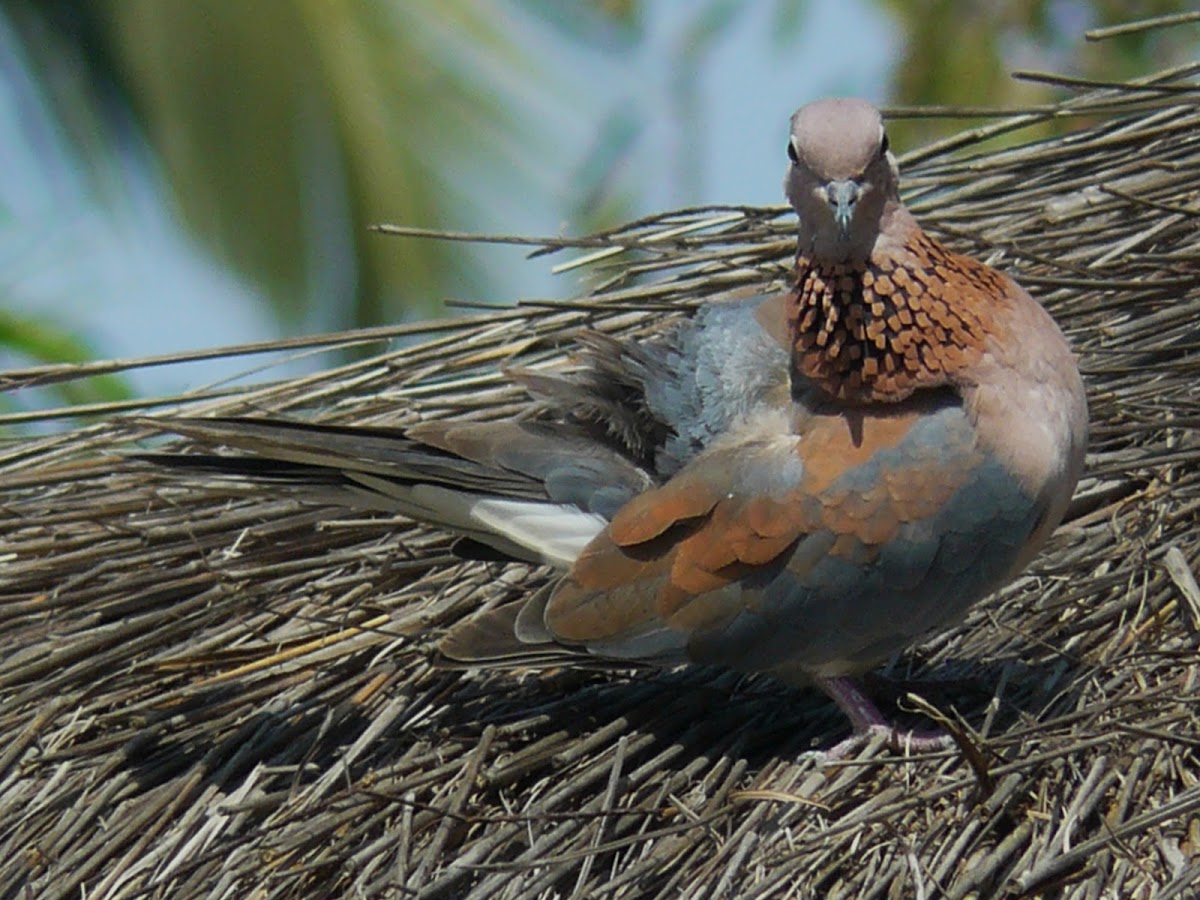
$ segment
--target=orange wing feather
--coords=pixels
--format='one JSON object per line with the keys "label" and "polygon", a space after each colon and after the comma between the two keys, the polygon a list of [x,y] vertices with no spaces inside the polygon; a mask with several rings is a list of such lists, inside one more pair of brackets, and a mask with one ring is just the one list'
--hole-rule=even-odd
{"label": "orange wing feather", "polygon": [[[747,602],[737,584],[754,575],[796,566],[798,577],[828,553],[861,560],[893,536],[900,523],[928,516],[962,483],[975,452],[969,447],[952,448],[940,462],[930,459],[927,474],[906,467],[903,478],[883,478],[866,493],[839,486],[839,478],[870,461],[875,454],[897,446],[927,411],[912,409],[902,414],[817,415],[805,420],[803,433],[765,446],[711,451],[666,484],[638,496],[617,514],[610,526],[585,549],[546,607],[546,625],[557,638],[571,644],[610,641],[665,625],[689,631],[706,628],[736,615]],[[811,546],[812,553],[793,554],[799,542],[817,533],[827,538]],[[763,492],[763,473],[775,473],[772,492]],[[792,468],[798,476],[788,485],[777,473]]]}

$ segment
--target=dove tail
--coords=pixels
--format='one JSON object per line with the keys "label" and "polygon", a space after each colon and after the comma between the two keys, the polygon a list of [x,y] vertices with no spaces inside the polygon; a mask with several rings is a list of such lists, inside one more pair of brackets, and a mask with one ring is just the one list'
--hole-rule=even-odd
{"label": "dove tail", "polygon": [[513,558],[565,568],[570,566],[585,545],[608,524],[605,516],[548,497],[544,486],[532,477],[511,469],[481,463],[411,438],[399,430],[359,427],[352,428],[275,420],[240,418],[144,420],[157,429],[168,429],[210,445],[221,445],[252,455],[139,453],[139,457],[161,465],[293,487],[301,500],[400,513],[421,522],[453,531]]}

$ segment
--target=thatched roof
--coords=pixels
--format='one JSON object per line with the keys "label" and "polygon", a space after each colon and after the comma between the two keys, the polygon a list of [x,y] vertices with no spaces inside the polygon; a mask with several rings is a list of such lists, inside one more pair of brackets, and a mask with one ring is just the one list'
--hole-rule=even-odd
{"label": "thatched roof", "polygon": [[[303,505],[280,488],[164,471],[118,454],[154,430],[119,413],[274,413],[395,426],[437,416],[489,418],[520,414],[527,402],[497,371],[517,353],[526,364],[561,360],[578,328],[647,335],[705,295],[778,281],[787,271],[793,222],[781,209],[702,209],[664,215],[559,251],[587,260],[595,288],[582,299],[369,333],[420,339],[315,376],[108,409],[68,432],[10,441],[0,455],[0,897],[798,897],[1189,896],[1200,890],[1200,591],[1192,574],[1200,567],[1200,94],[1195,65],[1123,86],[1076,85],[1062,104],[989,125],[909,158],[905,186],[913,209],[935,234],[1011,272],[1052,310],[1081,354],[1092,401],[1093,451],[1071,518],[1027,575],[976,609],[962,626],[913,650],[880,672],[874,689],[909,712],[927,703],[960,738],[957,749],[908,759],[873,745],[855,759],[829,765],[804,752],[845,735],[843,719],[823,697],[715,670],[459,674],[431,667],[431,647],[450,622],[539,585],[545,571],[456,560],[446,536],[395,518]],[[975,144],[988,133],[1065,115],[1079,123],[1067,138],[994,150]],[[7,387],[83,375],[103,366],[0,374]]]}

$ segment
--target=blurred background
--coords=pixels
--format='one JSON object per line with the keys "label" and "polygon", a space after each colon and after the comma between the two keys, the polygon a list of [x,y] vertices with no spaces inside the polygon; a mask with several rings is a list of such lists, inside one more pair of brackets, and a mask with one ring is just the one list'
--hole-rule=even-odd
{"label": "blurred background", "polygon": [[[579,235],[668,207],[716,203],[779,204],[788,115],[799,104],[826,94],[858,94],[879,103],[1018,106],[1052,99],[1048,87],[1011,80],[1012,70],[1052,71],[1098,81],[1117,81],[1195,57],[1200,30],[1176,28],[1089,45],[1085,29],[1188,9],[1183,0],[755,0],[592,0],[254,0],[0,0],[0,368],[154,354],[444,314],[447,299],[492,304],[575,294],[578,276],[551,277],[546,259],[527,260],[519,248],[387,237],[368,230],[376,223],[526,235]],[[0,411],[195,388],[248,367],[242,360],[158,369],[0,397]],[[889,132],[899,150],[970,124],[961,120],[897,121]]]}

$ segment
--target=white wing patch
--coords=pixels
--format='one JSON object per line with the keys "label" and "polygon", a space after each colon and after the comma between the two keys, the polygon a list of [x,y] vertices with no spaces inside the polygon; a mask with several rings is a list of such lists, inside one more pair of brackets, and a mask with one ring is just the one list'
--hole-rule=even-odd
{"label": "white wing patch", "polygon": [[565,569],[571,566],[584,548],[608,523],[598,514],[586,512],[573,505],[556,504],[551,502],[494,498],[473,499],[470,508],[470,516],[478,524],[518,545],[534,552],[548,563]]}
{"label": "white wing patch", "polygon": [[405,484],[363,473],[353,473],[352,478],[377,499],[371,505],[397,511],[414,519],[456,531],[517,558],[533,558],[563,569],[569,568],[582,550],[608,523],[601,515],[586,512],[571,504],[483,496],[431,484]]}

